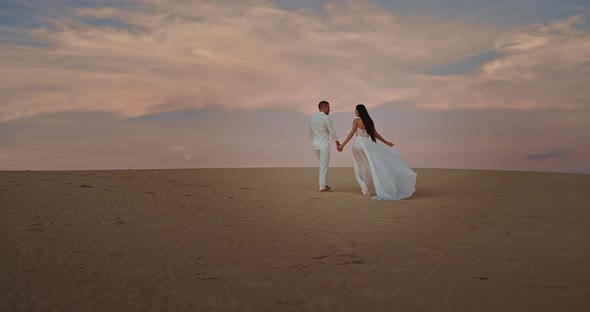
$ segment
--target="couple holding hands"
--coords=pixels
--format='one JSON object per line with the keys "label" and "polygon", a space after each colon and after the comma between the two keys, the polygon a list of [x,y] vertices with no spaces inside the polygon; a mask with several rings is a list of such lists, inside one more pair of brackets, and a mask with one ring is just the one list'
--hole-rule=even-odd
{"label": "couple holding hands", "polygon": [[[355,177],[361,189],[362,195],[376,195],[372,199],[389,200],[397,200],[410,197],[415,192],[416,174],[406,163],[402,161],[392,142],[385,140],[377,130],[366,108],[363,104],[356,105],[355,112],[356,117],[353,121],[351,131],[342,145],[339,141],[329,116],[330,110],[330,104],[326,101],[321,101],[318,105],[319,112],[311,116],[309,120],[310,134],[314,150],[320,161],[319,176],[319,191],[324,192],[332,190],[327,183],[330,152],[330,141],[334,141],[340,153],[354,136],[354,142],[352,148],[354,171]],[[377,143],[378,139],[384,144]]]}

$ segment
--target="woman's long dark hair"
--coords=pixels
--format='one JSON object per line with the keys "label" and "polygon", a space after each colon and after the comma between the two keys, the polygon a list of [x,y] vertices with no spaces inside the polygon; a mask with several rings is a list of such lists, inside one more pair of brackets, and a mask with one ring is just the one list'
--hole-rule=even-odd
{"label": "woman's long dark hair", "polygon": [[363,104],[359,104],[355,107],[359,114],[359,116],[363,122],[365,129],[373,141],[376,142],[375,134],[375,130],[374,123],[369,114],[366,108]]}

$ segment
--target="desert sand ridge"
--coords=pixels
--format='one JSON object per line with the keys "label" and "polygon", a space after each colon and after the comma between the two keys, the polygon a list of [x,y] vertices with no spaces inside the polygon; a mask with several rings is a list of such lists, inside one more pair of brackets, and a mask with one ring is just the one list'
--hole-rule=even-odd
{"label": "desert sand ridge", "polygon": [[361,195],[350,168],[334,168],[329,171],[333,193],[316,192],[317,168],[251,168],[225,169],[57,171],[0,171],[0,311],[590,311],[590,175],[476,170],[418,169],[417,193],[406,201],[376,201]]}

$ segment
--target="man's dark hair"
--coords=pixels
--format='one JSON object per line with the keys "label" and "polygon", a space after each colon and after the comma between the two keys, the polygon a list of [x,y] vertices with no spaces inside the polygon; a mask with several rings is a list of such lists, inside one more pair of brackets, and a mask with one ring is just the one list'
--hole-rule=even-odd
{"label": "man's dark hair", "polygon": [[321,110],[324,106],[329,105],[329,102],[328,102],[324,100],[322,101],[320,101],[318,105],[318,109],[320,109]]}

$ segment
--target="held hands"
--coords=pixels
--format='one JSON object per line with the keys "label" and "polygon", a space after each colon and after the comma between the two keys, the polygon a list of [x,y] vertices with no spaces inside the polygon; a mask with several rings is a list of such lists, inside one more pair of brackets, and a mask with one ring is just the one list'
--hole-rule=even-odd
{"label": "held hands", "polygon": [[342,152],[344,147],[344,145],[339,145],[341,144],[337,145],[337,150],[340,152]]}

